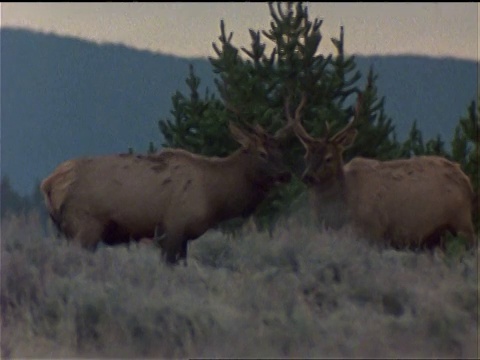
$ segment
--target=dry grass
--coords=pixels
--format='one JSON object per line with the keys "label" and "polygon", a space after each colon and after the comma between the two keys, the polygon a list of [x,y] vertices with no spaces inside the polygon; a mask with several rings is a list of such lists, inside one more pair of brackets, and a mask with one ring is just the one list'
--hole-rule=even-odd
{"label": "dry grass", "polygon": [[36,219],[16,217],[1,222],[1,312],[2,328],[1,349],[3,358],[184,358],[193,357],[310,358],[407,357],[440,358],[476,358],[478,354],[478,249],[453,260],[430,254],[375,249],[354,237],[347,228],[340,231],[314,230],[291,220],[275,232],[273,238],[253,231],[232,240],[213,230],[189,246],[188,267],[179,266],[170,268],[160,261],[158,252],[147,246],[103,247],[93,254],[69,244],[64,240],[42,235]]}

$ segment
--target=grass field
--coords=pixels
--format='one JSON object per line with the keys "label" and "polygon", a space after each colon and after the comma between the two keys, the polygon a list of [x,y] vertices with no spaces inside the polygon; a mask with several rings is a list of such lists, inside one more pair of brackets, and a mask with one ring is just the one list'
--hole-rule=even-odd
{"label": "grass field", "polygon": [[146,245],[102,247],[92,254],[53,236],[44,236],[35,217],[11,217],[1,223],[1,358],[211,358],[225,357],[246,358],[392,358],[476,358],[478,354],[478,249],[455,256],[377,249],[354,237],[348,228],[337,231],[315,230],[292,220],[275,230],[272,239],[267,234],[248,231],[234,239],[212,230],[189,245],[188,266],[169,267],[160,261],[158,250]]}

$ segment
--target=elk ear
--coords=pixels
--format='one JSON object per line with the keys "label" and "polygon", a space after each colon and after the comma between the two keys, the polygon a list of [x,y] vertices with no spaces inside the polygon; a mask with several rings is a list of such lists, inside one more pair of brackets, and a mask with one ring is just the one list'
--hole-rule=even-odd
{"label": "elk ear", "polygon": [[333,140],[335,144],[343,149],[345,149],[353,145],[355,139],[358,133],[357,129],[351,128],[346,131],[338,134],[336,135],[334,140]]}
{"label": "elk ear", "polygon": [[248,135],[236,125],[232,122],[229,122],[229,129],[234,139],[240,144],[244,147],[249,147],[252,141],[249,135]]}

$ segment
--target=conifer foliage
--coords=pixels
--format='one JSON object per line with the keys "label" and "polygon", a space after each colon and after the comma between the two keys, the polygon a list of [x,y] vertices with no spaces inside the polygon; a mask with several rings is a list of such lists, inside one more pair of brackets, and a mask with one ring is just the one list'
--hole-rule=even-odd
{"label": "conifer foliage", "polygon": [[[289,96],[292,110],[298,106],[302,94],[307,94],[307,102],[303,112],[302,122],[306,130],[313,136],[323,136],[328,122],[333,132],[345,125],[353,114],[353,104],[360,87],[361,77],[353,56],[347,56],[344,51],[344,28],[340,27],[340,38],[331,38],[337,53],[325,55],[320,52],[322,20],[316,18],[311,20],[308,13],[308,7],[301,3],[268,3],[271,17],[270,28],[266,30],[250,30],[251,43],[249,47],[238,47],[233,44],[233,33],[227,33],[224,21],[220,22],[220,35],[217,42],[212,44],[216,55],[209,58],[216,76],[215,81],[220,99],[207,93],[203,100],[198,93],[200,79],[195,75],[192,66],[187,82],[191,93],[187,96],[177,92],[172,98],[172,118],[158,122],[165,141],[163,147],[179,147],[199,154],[221,156],[229,155],[238,146],[230,136],[227,125],[230,120],[245,125],[259,124],[272,134],[286,124],[285,111],[285,99]],[[392,137],[394,128],[384,112],[384,99],[378,99],[375,73],[371,68],[366,80],[367,86],[358,126],[360,133],[356,145],[345,154],[347,158],[359,155],[382,158],[393,156],[395,143]],[[304,191],[304,187],[297,178],[287,185],[272,192],[270,196],[258,209],[255,215],[256,224],[262,229],[272,229],[280,214],[287,211],[292,201]],[[301,175],[304,149],[293,133],[285,139],[285,159],[294,174]]]}
{"label": "conifer foliage", "polygon": [[455,129],[454,136],[451,143],[452,149],[451,157],[462,166],[462,170],[470,177],[474,190],[474,206],[473,219],[478,231],[480,228],[480,218],[479,214],[480,202],[480,173],[480,111],[480,96],[477,100],[477,107],[474,100],[471,102],[468,108],[466,117],[462,117]]}

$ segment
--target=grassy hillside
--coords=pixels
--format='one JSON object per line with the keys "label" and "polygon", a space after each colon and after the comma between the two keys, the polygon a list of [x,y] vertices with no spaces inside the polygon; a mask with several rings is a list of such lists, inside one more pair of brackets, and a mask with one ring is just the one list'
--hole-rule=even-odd
{"label": "grassy hillside", "polygon": [[2,358],[28,358],[114,357],[119,358],[226,357],[281,358],[373,357],[474,358],[478,353],[478,250],[462,257],[445,259],[437,255],[376,249],[353,237],[348,229],[337,231],[315,230],[292,219],[279,228],[271,239],[265,235],[246,230],[242,236],[230,240],[213,230],[192,243],[189,249],[189,265],[170,268],[159,260],[159,255],[148,246],[104,247],[92,254],[70,245],[64,240],[42,235],[35,217],[17,218],[2,221],[1,255]]}

